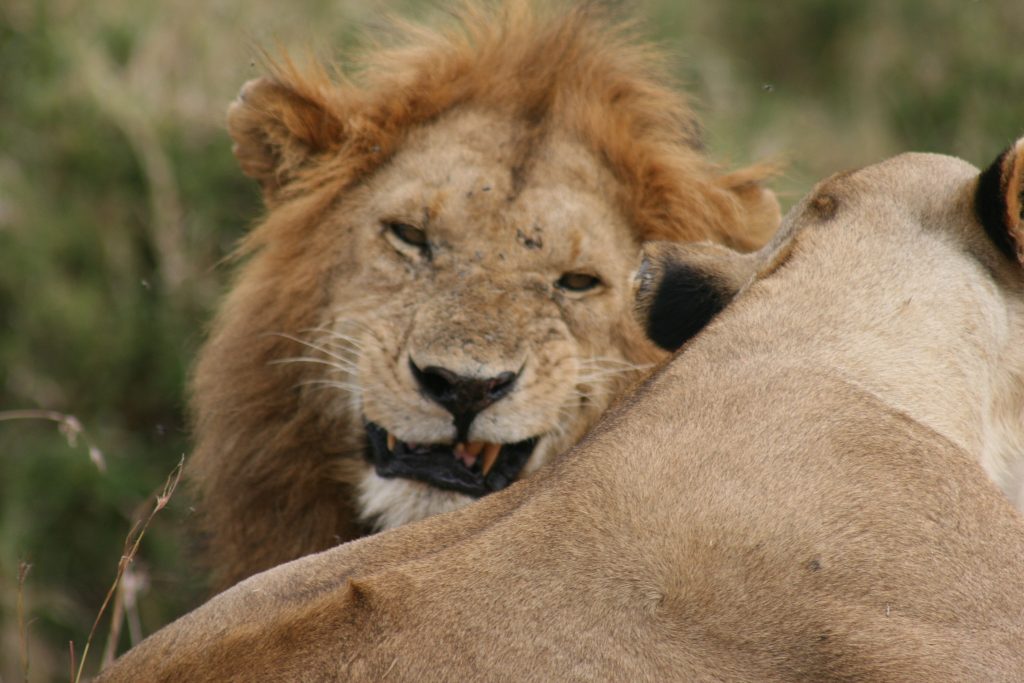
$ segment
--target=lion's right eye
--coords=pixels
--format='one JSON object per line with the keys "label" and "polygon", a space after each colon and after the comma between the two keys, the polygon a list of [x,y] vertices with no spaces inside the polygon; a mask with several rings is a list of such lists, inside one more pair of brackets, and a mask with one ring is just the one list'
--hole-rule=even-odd
{"label": "lion's right eye", "polygon": [[408,245],[424,251],[429,250],[429,243],[426,233],[421,229],[405,223],[393,221],[385,222],[386,229],[399,240]]}
{"label": "lion's right eye", "polygon": [[600,278],[590,274],[582,272],[570,272],[562,275],[556,283],[558,288],[571,292],[580,293],[592,290],[602,284]]}

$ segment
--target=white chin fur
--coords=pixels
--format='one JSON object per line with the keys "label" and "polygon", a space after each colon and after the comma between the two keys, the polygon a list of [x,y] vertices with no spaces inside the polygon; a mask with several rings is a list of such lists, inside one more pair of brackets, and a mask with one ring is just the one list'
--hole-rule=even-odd
{"label": "white chin fur", "polygon": [[382,478],[371,468],[360,483],[358,496],[362,520],[372,525],[374,531],[383,531],[421,520],[434,515],[455,510],[474,501],[472,497],[455,492],[441,490],[419,482],[398,478]]}

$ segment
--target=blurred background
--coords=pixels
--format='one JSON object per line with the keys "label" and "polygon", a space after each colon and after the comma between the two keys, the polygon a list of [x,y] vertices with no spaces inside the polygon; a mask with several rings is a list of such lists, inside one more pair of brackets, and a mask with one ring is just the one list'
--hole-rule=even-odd
{"label": "blurred background", "polygon": [[[154,496],[189,446],[183,418],[183,380],[229,272],[220,262],[261,211],[257,190],[236,168],[223,124],[224,110],[244,81],[258,74],[254,46],[310,46],[326,57],[342,57],[355,38],[387,9],[430,21],[442,18],[437,3],[292,0],[287,3],[217,0],[4,0],[0,5],[0,681],[24,680],[24,642],[29,643],[29,681],[69,680],[69,640],[80,652],[113,578],[131,525],[151,510]],[[640,0],[618,5],[674,57],[679,84],[690,93],[704,122],[711,155],[728,167],[763,159],[783,160],[786,170],[774,185],[786,208],[825,174],[912,149],[950,153],[983,165],[1024,130],[1024,4],[1018,0],[793,0],[782,3]],[[145,533],[121,604],[127,619],[116,644],[119,650],[195,605],[205,593],[201,578],[189,567],[188,497],[180,490]],[[103,622],[92,645],[86,672],[96,670],[110,626]]]}

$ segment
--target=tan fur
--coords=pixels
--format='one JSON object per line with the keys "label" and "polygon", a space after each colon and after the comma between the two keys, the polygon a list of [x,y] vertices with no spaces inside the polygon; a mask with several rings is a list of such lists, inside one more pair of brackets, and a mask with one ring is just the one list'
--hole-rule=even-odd
{"label": "tan fur", "polygon": [[[102,677],[100,681],[359,680],[1020,681],[1024,673],[1024,520],[977,464],[1008,443],[994,443],[993,420],[1024,410],[1024,275],[1011,247],[998,246],[989,236],[1021,230],[1021,216],[1002,211],[1024,185],[979,183],[976,168],[948,156],[908,155],[824,182],[786,218],[779,238],[747,262],[749,275],[731,304],[677,355],[599,422],[575,450],[539,474],[470,507],[289,563],[244,582],[147,640]],[[736,275],[736,264],[707,268],[710,252],[662,246],[651,250],[639,298],[652,311],[679,268]]]}
{"label": "tan fur", "polygon": [[[370,49],[351,78],[285,60],[271,67],[272,76],[248,83],[229,111],[228,125],[242,170],[260,182],[269,211],[241,249],[244,263],[201,354],[192,383],[196,444],[189,471],[217,584],[224,587],[257,571],[379,528],[388,528],[461,506],[472,498],[411,480],[380,478],[365,461],[364,418],[380,424],[406,442],[447,443],[453,439],[452,418],[417,392],[407,359],[486,377],[523,368],[515,392],[478,415],[469,437],[501,444],[542,437],[524,472],[531,472],[576,441],[624,387],[661,354],[645,340],[631,317],[629,275],[644,239],[713,240],[746,249],[762,244],[778,223],[778,203],[760,184],[769,170],[760,166],[722,175],[701,152],[696,123],[681,94],[667,87],[662,57],[589,7],[546,17],[515,1],[493,11],[462,6],[455,26],[441,31],[406,26],[396,30],[392,47]],[[429,260],[387,232],[385,221],[400,221],[425,230],[436,250]],[[579,296],[553,286],[565,272],[597,274],[604,286]]]}

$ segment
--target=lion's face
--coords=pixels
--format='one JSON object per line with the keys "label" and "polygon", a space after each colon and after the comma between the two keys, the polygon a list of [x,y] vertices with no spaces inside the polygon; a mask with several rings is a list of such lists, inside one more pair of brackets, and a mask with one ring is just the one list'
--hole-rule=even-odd
{"label": "lion's face", "polygon": [[196,445],[189,470],[211,565],[221,586],[303,554],[462,505],[528,475],[570,447],[640,372],[663,356],[633,320],[630,274],[639,263],[640,243],[649,240],[720,242],[746,251],[760,246],[779,224],[779,202],[762,185],[770,170],[760,165],[725,173],[704,154],[697,122],[681,94],[671,88],[659,54],[587,6],[554,15],[535,14],[527,2],[478,11],[465,5],[448,29],[395,28],[395,47],[375,46],[360,58],[358,72],[335,80],[326,68],[301,69],[287,58],[270,66],[270,75],[248,82],[228,111],[228,127],[241,170],[259,183],[268,212],[242,243],[239,270],[195,366],[191,404]]}
{"label": "lion's face", "polygon": [[622,216],[613,207],[614,179],[583,147],[553,133],[538,146],[524,128],[486,112],[455,112],[413,134],[402,151],[335,211],[338,231],[351,230],[349,267],[336,273],[320,326],[308,340],[324,372],[312,390],[330,392],[334,415],[346,432],[365,435],[355,446],[360,464],[358,488],[362,516],[382,529],[400,525],[468,502],[537,469],[580,436],[641,364],[654,358],[653,347],[642,341],[631,315],[629,273],[637,265],[639,246]]}

